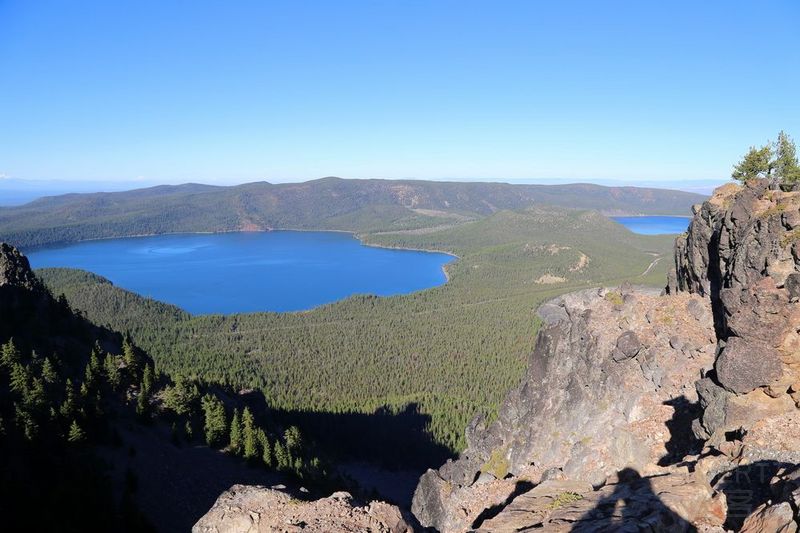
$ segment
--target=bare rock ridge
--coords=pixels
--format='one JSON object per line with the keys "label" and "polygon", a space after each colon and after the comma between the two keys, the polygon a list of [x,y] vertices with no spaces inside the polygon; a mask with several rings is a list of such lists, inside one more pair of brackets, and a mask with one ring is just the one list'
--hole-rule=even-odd
{"label": "bare rock ridge", "polygon": [[[446,533],[468,531],[699,531],[796,532],[800,521],[800,232],[800,193],[771,190],[766,182],[756,181],[743,186],[725,185],[695,211],[688,233],[676,239],[675,265],[663,294],[640,288],[594,289],[565,295],[543,305],[538,311],[543,323],[521,384],[509,393],[493,421],[476,418],[466,429],[467,447],[458,458],[422,475],[414,494],[412,511],[421,525]],[[261,493],[230,511],[226,494],[196,526],[196,531],[269,531],[251,521],[241,528],[220,528],[226,513],[265,513],[284,518],[285,505],[268,503],[279,496]],[[309,530],[349,531],[348,510],[340,523],[303,521]],[[394,531],[406,526],[385,524],[368,529]]]}

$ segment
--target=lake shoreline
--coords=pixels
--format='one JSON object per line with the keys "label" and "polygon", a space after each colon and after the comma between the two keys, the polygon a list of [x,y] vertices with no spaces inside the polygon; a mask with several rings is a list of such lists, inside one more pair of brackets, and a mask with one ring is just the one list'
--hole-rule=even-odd
{"label": "lake shoreline", "polygon": [[[71,241],[63,241],[27,248],[20,248],[25,255],[48,249],[63,247],[80,243],[132,238],[142,238],[162,236],[193,235],[211,235],[237,233],[309,232],[349,234],[363,246],[384,249],[421,252],[438,253],[448,255],[459,261],[461,257],[451,251],[443,250],[385,245],[367,242],[365,239],[371,234],[347,230],[327,229],[284,229],[272,228],[270,229],[247,230],[193,231],[138,234],[90,238]],[[445,267],[455,261],[451,261],[441,267],[445,278],[445,284],[450,281],[450,276]],[[307,312],[314,309],[300,311],[284,311],[287,312]]]}
{"label": "lake shoreline", "polygon": [[[38,268],[67,268],[84,270],[102,276],[118,287],[176,306],[193,316],[262,313],[307,313],[324,306],[334,304],[359,295],[371,295],[381,298],[407,295],[443,286],[452,281],[448,267],[461,257],[449,251],[383,245],[368,242],[369,234],[343,230],[270,229],[263,230],[232,230],[156,233],[101,237],[36,246],[24,251]],[[283,293],[283,299],[268,298],[274,308],[212,308],[169,295],[120,276],[119,269],[139,268],[129,260],[113,261],[116,267],[91,261],[91,252],[86,260],[76,259],[74,251],[67,251],[74,246],[91,245],[82,252],[100,249],[140,249],[139,244],[132,239],[144,239],[143,250],[159,254],[170,247],[182,248],[182,238],[219,236],[222,241],[190,240],[185,242],[190,246],[198,242],[217,247],[218,263],[236,259],[240,253],[248,255],[255,265],[273,262],[300,261],[297,266],[323,260],[323,273],[331,266],[341,271],[341,283],[333,281],[320,293],[302,281],[306,275],[317,276],[312,266],[307,273],[302,268],[293,273],[270,267],[260,273],[274,279],[269,283],[257,282],[257,292],[274,284],[276,275],[290,283],[301,283],[297,298],[288,301],[288,293]],[[420,256],[373,256],[366,249],[433,254],[427,258]],[[440,276],[437,282],[427,265],[439,269]],[[368,273],[374,257],[379,258],[374,273]],[[263,243],[277,243],[277,248],[263,248]],[[148,264],[159,265],[162,260],[147,260]],[[102,242],[120,241],[108,248]],[[322,234],[348,234],[327,238]],[[224,235],[241,235],[232,241]],[[246,235],[263,235],[251,241]],[[146,239],[158,239],[150,246]],[[340,242],[344,253],[334,246]],[[198,259],[194,254],[188,266]],[[266,236],[275,234],[277,242]],[[290,233],[307,236],[290,237]],[[310,305],[305,308],[304,297]],[[293,250],[294,242],[300,247]],[[180,264],[172,268],[180,270]]]}

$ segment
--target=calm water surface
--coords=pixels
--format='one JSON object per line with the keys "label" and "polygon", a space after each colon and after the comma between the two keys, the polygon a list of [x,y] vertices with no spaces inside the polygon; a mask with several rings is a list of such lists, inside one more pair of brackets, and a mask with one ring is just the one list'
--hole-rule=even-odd
{"label": "calm water surface", "polygon": [[650,235],[665,234],[680,234],[687,230],[689,224],[691,219],[687,217],[667,216],[637,216],[635,217],[612,217],[612,219],[624,226],[634,233]]}
{"label": "calm water surface", "polygon": [[275,231],[263,233],[186,234],[92,241],[32,251],[27,254],[33,267],[71,267],[91,271],[109,279],[116,285],[155,299],[171,303],[195,314],[265,311],[290,311],[305,310],[357,294],[373,294],[383,296],[407,293],[443,284],[446,280],[442,267],[454,259],[450,254],[384,249],[364,246],[351,235],[347,233]]}

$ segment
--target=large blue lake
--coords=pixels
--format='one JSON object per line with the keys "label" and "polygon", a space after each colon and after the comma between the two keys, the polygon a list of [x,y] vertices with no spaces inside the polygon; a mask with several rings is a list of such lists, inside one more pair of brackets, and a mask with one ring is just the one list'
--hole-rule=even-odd
{"label": "large blue lake", "polygon": [[441,253],[386,249],[365,246],[348,233],[275,231],[271,232],[208,234],[185,234],[89,241],[66,246],[34,250],[27,254],[33,267],[69,267],[87,270],[106,277],[116,285],[156,299],[174,304],[194,314],[305,310],[356,294],[395,295],[425,289],[445,283],[444,265],[453,260],[453,256]]}
{"label": "large blue lake", "polygon": [[687,230],[689,224],[691,219],[687,217],[671,216],[636,216],[632,217],[610,217],[614,220],[635,233],[650,235],[665,234],[680,234]]}

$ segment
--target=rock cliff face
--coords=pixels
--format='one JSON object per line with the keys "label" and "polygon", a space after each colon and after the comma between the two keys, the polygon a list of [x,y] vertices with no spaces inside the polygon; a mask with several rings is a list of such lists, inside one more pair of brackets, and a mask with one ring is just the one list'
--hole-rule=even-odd
{"label": "rock cliff face", "polygon": [[559,298],[538,310],[544,322],[523,383],[510,393],[491,425],[478,418],[467,428],[468,447],[458,459],[422,476],[414,497],[413,512],[422,524],[445,532],[470,530],[503,531],[528,529],[591,531],[622,528],[679,531],[697,530],[795,531],[800,495],[800,409],[800,193],[770,190],[766,182],[753,182],[744,187],[732,184],[722,187],[703,206],[696,206],[688,233],[675,241],[675,264],[663,297],[633,289],[584,291]]}
{"label": "rock cliff face", "polygon": [[800,287],[800,193],[768,190],[766,183],[760,182],[742,189],[731,186],[718,190],[714,197],[701,208],[695,217],[687,235],[676,242],[676,272],[670,276],[668,292],[685,291],[708,295],[712,298],[719,339],[714,373],[696,383],[705,409],[702,417],[695,425],[695,433],[715,445],[724,440],[726,433],[746,428],[750,436],[744,439],[745,443],[752,440],[753,430],[793,413],[800,398],[800,307],[797,303]]}
{"label": "rock cliff face", "polygon": [[[575,482],[587,495],[628,467],[641,475],[660,473],[661,467],[680,460],[686,454],[700,449],[689,428],[698,398],[693,382],[702,372],[712,369],[716,341],[711,310],[706,299],[684,293],[668,299],[646,291],[623,288],[616,290],[592,290],[566,295],[543,306],[539,311],[544,323],[521,386],[510,393],[502,406],[497,420],[487,426],[479,418],[467,428],[468,449],[455,461],[447,463],[437,471],[428,471],[422,478],[414,496],[413,511],[422,524],[444,531],[462,531],[482,526],[480,514],[489,506],[500,506],[517,490],[519,481],[533,485],[552,478]],[[581,497],[584,506],[591,498]]]}

